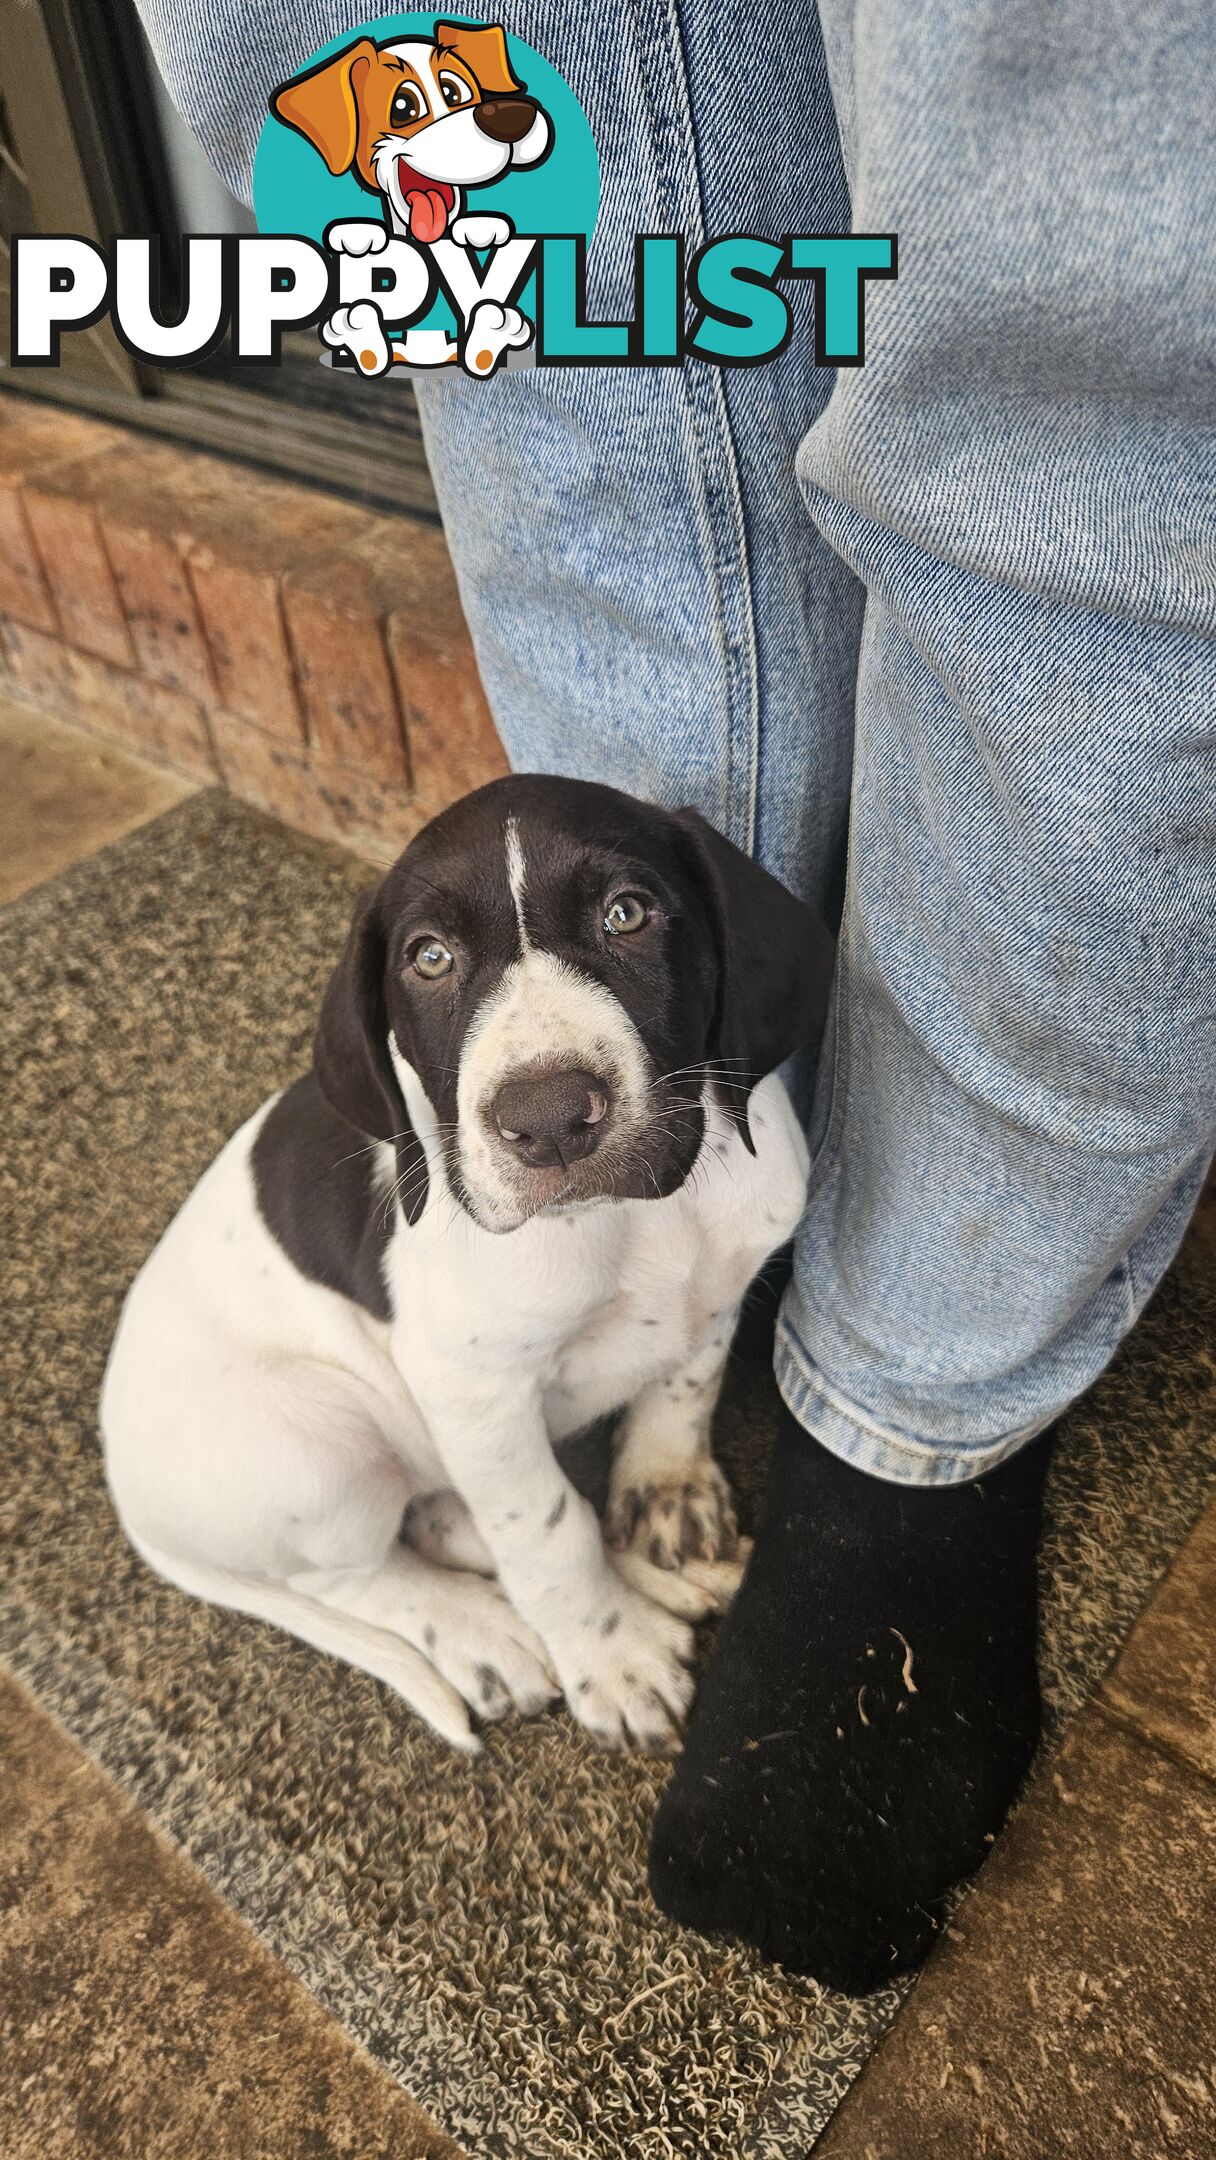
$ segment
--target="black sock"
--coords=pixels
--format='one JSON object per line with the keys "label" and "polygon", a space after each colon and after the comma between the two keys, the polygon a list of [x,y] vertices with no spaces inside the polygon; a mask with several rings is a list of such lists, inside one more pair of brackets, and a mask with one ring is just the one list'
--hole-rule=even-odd
{"label": "black sock", "polygon": [[857,1471],[832,1455],[783,1412],[752,1563],[715,1644],[681,1756],[656,1818],[650,1861],[651,1889],[664,1912],[703,1932],[741,1937],[791,1968],[853,1993],[865,1991],[921,1961],[934,1939],[947,1889],[982,1863],[1030,1762],[1039,1733],[1036,1554],[1049,1443],[1040,1439],[979,1481],[949,1488],[901,1488]]}

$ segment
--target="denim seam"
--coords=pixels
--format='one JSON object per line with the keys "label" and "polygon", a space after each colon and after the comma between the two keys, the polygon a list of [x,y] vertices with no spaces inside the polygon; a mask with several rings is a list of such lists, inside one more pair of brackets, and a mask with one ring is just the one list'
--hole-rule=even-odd
{"label": "denim seam", "polygon": [[[676,394],[687,454],[701,484],[693,505],[702,563],[711,591],[707,628],[717,651],[727,775],[726,804],[728,819],[731,805],[730,763],[732,752],[733,690],[726,601],[719,564],[707,461],[689,391],[686,368],[680,368]],[[652,71],[644,64],[651,45],[658,61],[664,61],[674,78],[677,72],[657,25],[648,19],[651,12],[643,0],[633,0],[633,13],[652,150],[652,166],[665,192],[668,223],[676,230],[687,224],[686,205],[678,190],[679,158],[668,154],[666,139],[667,118],[651,94]]]}
{"label": "denim seam", "polygon": [[1134,1269],[1130,1252],[1125,1256],[1122,1266],[1126,1296],[1126,1304],[1127,1324],[1129,1328],[1135,1324],[1139,1310]]}
{"label": "denim seam", "polygon": [[818,1194],[826,1180],[835,1159],[845,1112],[846,1091],[843,1079],[848,1050],[849,1032],[848,917],[846,911],[838,937],[834,986],[832,1061],[829,1102],[823,1137],[811,1163],[808,1178],[806,1205]]}
{"label": "denim seam", "polygon": [[846,1109],[847,1090],[844,1077],[850,1042],[850,992],[849,955],[854,863],[852,832],[847,838],[843,904],[835,960],[832,1012],[832,1068],[828,1108],[823,1137],[810,1164],[803,1221],[812,1201],[822,1189],[835,1161]]}
{"label": "denim seam", "polygon": [[[699,462],[724,665],[726,694],[726,820],[730,836],[748,852],[754,851],[757,830],[760,732],[758,651],[745,519],[737,454],[727,403],[717,370],[680,369],[681,390]],[[700,240],[705,238],[704,190],[693,122],[687,64],[677,0],[661,0],[655,11],[655,40],[662,44],[679,117],[673,123],[647,99],[658,171],[681,171],[691,175],[691,210]],[[662,155],[665,125],[678,132],[671,162]],[[746,718],[746,761],[741,770],[738,719]]]}
{"label": "denim seam", "polygon": [[[966,1444],[916,1439],[884,1426],[835,1388],[814,1364],[795,1331],[782,1316],[774,1365],[778,1388],[791,1415],[833,1453],[871,1470],[897,1463],[918,1469],[958,1467],[963,1479],[981,1475],[1026,1444],[1052,1421],[1049,1417],[987,1441]],[[807,1399],[817,1399],[860,1443],[851,1452],[836,1444],[836,1437],[822,1433],[807,1416]]]}

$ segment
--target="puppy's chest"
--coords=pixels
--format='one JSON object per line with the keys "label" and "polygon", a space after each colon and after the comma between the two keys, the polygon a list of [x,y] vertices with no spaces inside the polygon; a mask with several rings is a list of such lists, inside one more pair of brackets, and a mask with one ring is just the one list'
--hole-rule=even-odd
{"label": "puppy's chest", "polygon": [[639,1229],[623,1250],[613,1293],[556,1348],[546,1399],[552,1428],[569,1431],[627,1402],[645,1386],[678,1370],[694,1356],[715,1326],[729,1320],[755,1270],[754,1255],[739,1239],[707,1231],[690,1210],[686,1220]]}

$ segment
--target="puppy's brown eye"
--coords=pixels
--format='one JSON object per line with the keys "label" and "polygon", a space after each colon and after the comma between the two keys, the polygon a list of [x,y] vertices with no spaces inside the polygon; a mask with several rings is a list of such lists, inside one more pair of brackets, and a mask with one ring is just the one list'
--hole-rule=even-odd
{"label": "puppy's brown eye", "polygon": [[420,91],[413,84],[405,84],[395,93],[390,110],[390,122],[397,126],[408,126],[422,118],[426,108]]}
{"label": "puppy's brown eye", "polygon": [[449,109],[454,110],[473,102],[473,92],[469,83],[454,73],[446,70],[439,73],[438,80],[445,103]]}
{"label": "puppy's brown eye", "polygon": [[627,935],[638,931],[646,926],[650,919],[650,910],[646,902],[636,893],[628,892],[616,895],[606,909],[603,921],[604,931],[611,936]]}
{"label": "puppy's brown eye", "polygon": [[448,974],[453,968],[454,962],[452,952],[436,937],[427,937],[417,941],[410,949],[408,957],[413,970],[426,980],[436,980]]}

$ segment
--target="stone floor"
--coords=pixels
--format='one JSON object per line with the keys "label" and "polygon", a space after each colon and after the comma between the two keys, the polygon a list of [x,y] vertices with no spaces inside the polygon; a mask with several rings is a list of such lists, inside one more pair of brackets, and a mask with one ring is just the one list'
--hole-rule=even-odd
{"label": "stone floor", "polygon": [[192,784],[125,751],[12,701],[0,692],[0,904],[5,904],[83,856],[92,853],[175,804],[192,791]]}
{"label": "stone floor", "polygon": [[[1201,1519],[1097,1695],[1033,1785],[975,1893],[817,2146],[817,2160],[969,2160],[981,2154],[1033,2160],[1058,2152],[1120,2160],[1198,2160],[1216,2152],[1216,1699],[1216,1507]],[[82,1751],[10,1681],[0,1680],[0,2152],[21,2160],[314,2154],[321,2160],[376,2154],[418,2160],[460,2156],[386,2073],[364,2055]],[[179,782],[45,719],[0,706],[0,900],[7,900],[162,810],[186,791]],[[103,2117],[89,2104],[95,2066],[101,2059],[129,2064],[130,2107]],[[1216,1267],[1216,1210],[1208,1199],[1204,1233]]]}

